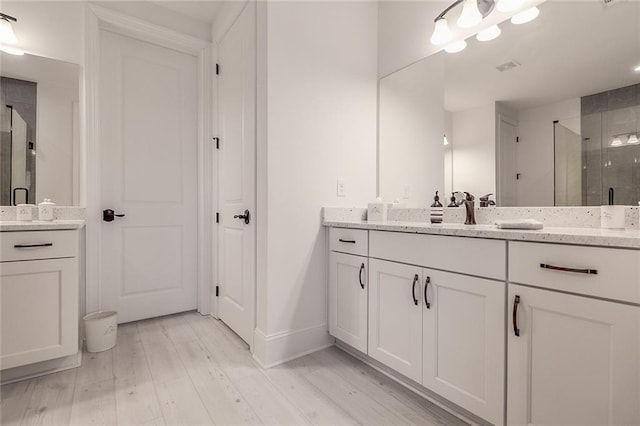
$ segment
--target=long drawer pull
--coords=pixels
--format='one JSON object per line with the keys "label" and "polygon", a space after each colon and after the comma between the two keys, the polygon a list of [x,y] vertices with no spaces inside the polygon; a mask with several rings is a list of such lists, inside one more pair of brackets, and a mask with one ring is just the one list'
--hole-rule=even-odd
{"label": "long drawer pull", "polygon": [[425,281],[424,296],[425,304],[427,309],[430,309],[431,304],[430,303],[428,300],[428,295],[427,293],[428,287],[431,281],[431,278],[428,276]]}
{"label": "long drawer pull", "polygon": [[23,248],[29,248],[48,247],[52,247],[53,245],[53,243],[38,243],[36,244],[18,244],[14,245],[14,248],[20,249]]}
{"label": "long drawer pull", "polygon": [[517,316],[518,306],[520,302],[520,296],[516,295],[514,299],[513,309],[512,316],[513,328],[515,336],[520,336],[520,330],[518,327],[517,320]]}
{"label": "long drawer pull", "polygon": [[362,289],[366,288],[365,287],[365,285],[363,281],[362,273],[363,273],[365,268],[365,264],[363,263],[362,262],[359,272],[359,282]]}
{"label": "long drawer pull", "polygon": [[596,275],[598,274],[598,270],[594,269],[581,269],[562,267],[541,263],[540,266],[541,268],[559,271],[578,273]]}
{"label": "long drawer pull", "polygon": [[415,305],[417,306],[419,302],[417,298],[415,296],[415,288],[416,284],[419,280],[419,278],[418,274],[415,274],[412,286],[412,297]]}
{"label": "long drawer pull", "polygon": [[349,243],[354,244],[357,242],[354,240],[346,240],[341,238],[340,237],[339,242],[345,243]]}

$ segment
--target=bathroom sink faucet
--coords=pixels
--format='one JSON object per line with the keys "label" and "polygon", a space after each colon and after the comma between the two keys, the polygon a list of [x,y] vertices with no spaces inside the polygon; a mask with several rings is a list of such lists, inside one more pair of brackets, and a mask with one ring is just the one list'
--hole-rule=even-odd
{"label": "bathroom sink faucet", "polygon": [[495,201],[491,200],[490,197],[491,196],[494,194],[490,193],[479,198],[480,202],[480,207],[485,207],[494,206],[496,205]]}

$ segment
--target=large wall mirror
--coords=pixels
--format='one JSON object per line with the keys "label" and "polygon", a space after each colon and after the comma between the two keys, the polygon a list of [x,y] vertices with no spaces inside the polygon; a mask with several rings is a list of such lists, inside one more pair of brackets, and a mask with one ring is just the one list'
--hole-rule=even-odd
{"label": "large wall mirror", "polygon": [[469,37],[466,49],[457,53],[439,52],[380,80],[379,163],[378,174],[380,195],[386,201],[400,200],[411,206],[429,206],[435,189],[448,196],[455,191],[468,191],[477,196],[493,193],[498,206],[570,206],[607,204],[609,188],[614,188],[616,204],[636,205],[640,200],[640,14],[640,1],[608,1],[549,1],[539,5],[540,15],[534,21],[517,26],[508,21],[499,24],[503,33],[496,39],[484,42]]}
{"label": "large wall mirror", "polygon": [[80,128],[79,123],[79,65],[28,54],[19,56],[2,53],[0,57],[0,90],[1,126],[0,167],[0,205],[14,205],[22,203],[39,203],[44,198],[51,198],[57,205],[76,205],[78,196],[78,152]]}

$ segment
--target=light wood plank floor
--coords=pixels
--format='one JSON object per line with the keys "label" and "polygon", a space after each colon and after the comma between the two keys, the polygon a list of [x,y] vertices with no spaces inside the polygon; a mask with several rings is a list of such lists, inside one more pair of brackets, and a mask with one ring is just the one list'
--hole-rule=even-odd
{"label": "light wood plank floor", "polygon": [[119,326],[117,346],[111,350],[95,354],[85,353],[79,368],[3,386],[1,391],[1,425],[35,424],[52,425],[225,425],[248,424],[298,425],[396,425],[405,424],[428,425],[460,425],[464,423],[337,348],[326,349],[268,370],[261,369],[254,362],[245,343],[219,321],[191,312]]}

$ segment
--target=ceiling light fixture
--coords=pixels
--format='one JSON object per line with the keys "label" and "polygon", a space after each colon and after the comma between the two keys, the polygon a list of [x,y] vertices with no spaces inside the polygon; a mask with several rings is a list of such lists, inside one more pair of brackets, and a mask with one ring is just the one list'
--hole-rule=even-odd
{"label": "ceiling light fixture", "polygon": [[500,27],[499,29],[498,25],[494,25],[492,26],[487,28],[477,33],[476,38],[479,41],[488,41],[493,40],[500,36],[501,32]]}
{"label": "ceiling light fixture", "polygon": [[464,0],[463,7],[461,14],[457,21],[457,25],[462,28],[469,28],[474,26],[481,22],[483,17],[478,8],[478,4],[477,0]]}
{"label": "ceiling light fixture", "polygon": [[530,8],[518,13],[511,18],[511,23],[518,25],[527,23],[532,21],[537,18],[540,12],[538,8],[534,6],[534,7]]}
{"label": "ceiling light fixture", "polygon": [[16,18],[6,14],[0,13],[0,43],[13,45],[18,43],[18,40],[14,33],[12,28],[11,21],[17,22]]}
{"label": "ceiling light fixture", "polygon": [[513,12],[522,6],[524,2],[524,0],[499,0],[496,6],[498,10],[499,11],[505,13]]}
{"label": "ceiling light fixture", "polygon": [[[495,6],[495,0],[456,0],[434,19],[434,30],[429,42],[435,45],[440,45],[448,43],[453,37],[446,18],[447,13],[457,6],[463,3],[463,9],[460,16],[457,21],[457,25],[462,28],[467,28],[475,26],[482,21],[482,19],[489,15]],[[509,0],[512,1],[521,1],[519,0]]]}
{"label": "ceiling light fixture", "polygon": [[445,47],[445,51],[448,53],[456,53],[460,52],[466,48],[467,44],[465,40],[459,40],[461,41],[457,41],[450,44]]}

